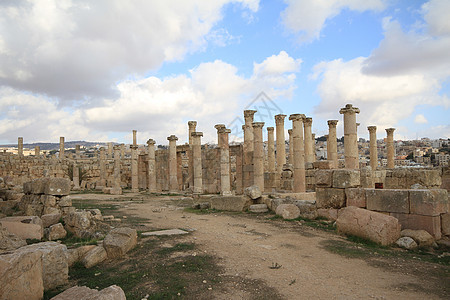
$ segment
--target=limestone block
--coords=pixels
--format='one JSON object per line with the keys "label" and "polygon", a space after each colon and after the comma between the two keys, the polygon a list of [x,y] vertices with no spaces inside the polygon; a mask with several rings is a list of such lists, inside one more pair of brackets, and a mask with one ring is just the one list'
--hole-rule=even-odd
{"label": "limestone block", "polygon": [[325,187],[331,187],[333,182],[333,170],[322,169],[315,171],[315,182],[316,186]]}
{"label": "limestone block", "polygon": [[40,198],[40,202],[45,206],[51,207],[55,207],[57,203],[57,199],[56,196],[50,195],[41,195]]}
{"label": "limestone block", "polygon": [[445,235],[449,236],[450,234],[450,213],[446,213],[441,215],[441,226],[442,234]]}
{"label": "limestone block", "polygon": [[41,204],[29,204],[25,206],[24,214],[31,216],[41,216],[43,212],[44,206]]}
{"label": "limestone block", "polygon": [[95,229],[95,223],[90,212],[82,210],[83,211],[76,211],[70,213],[64,217],[65,227],[66,230],[73,233],[76,237],[87,237],[94,233]]}
{"label": "limestone block", "polygon": [[103,221],[103,217],[101,211],[98,209],[91,209],[87,210],[89,211],[94,219],[101,221]]}
{"label": "limestone block", "polygon": [[345,195],[345,190],[343,189],[331,188],[316,188],[316,204],[317,208],[340,208],[344,207],[346,202]]}
{"label": "limestone block", "polygon": [[9,254],[0,255],[0,299],[25,299],[38,300],[43,298],[43,294],[44,288],[42,274],[42,261],[40,252],[31,251],[22,247]]}
{"label": "limestone block", "polygon": [[326,209],[320,208],[322,209],[317,209],[317,213],[319,217],[323,217],[329,220],[335,221],[338,217],[338,213],[339,211],[338,209],[328,208],[330,209]]}
{"label": "limestone block", "polygon": [[61,217],[61,213],[55,213],[53,214],[46,214],[41,216],[42,224],[43,222],[43,227],[46,228],[59,222],[59,221]]}
{"label": "limestone block", "polygon": [[266,204],[253,204],[255,205],[250,205],[249,210],[250,212],[257,213],[264,213],[268,212],[268,208]]}
{"label": "limestone block", "polygon": [[334,168],[334,164],[333,161],[325,160],[319,160],[321,161],[317,161],[313,162],[313,165],[314,169],[332,169]]}
{"label": "limestone block", "polygon": [[[59,209],[57,209],[58,213],[60,211],[63,216],[64,217],[72,213],[76,212],[76,211],[75,207],[63,207]],[[46,210],[44,207],[44,211]]]}
{"label": "limestone block", "polygon": [[262,196],[262,192],[259,188],[258,186],[251,186],[246,188],[245,187],[244,194],[250,198],[250,199],[255,200],[261,197]]}
{"label": "limestone block", "polygon": [[310,220],[317,218],[318,214],[317,213],[317,208],[315,202],[316,201],[298,200],[294,200],[293,204],[297,206],[299,209],[301,218],[312,219]]}
{"label": "limestone block", "polygon": [[44,287],[44,290],[48,290],[67,283],[68,279],[68,268],[66,252],[67,252],[67,247],[63,244],[58,243],[54,242],[44,242],[42,243],[33,244],[25,247],[23,247],[29,250],[34,252],[38,252],[42,254],[42,275]]}
{"label": "limestone block", "polygon": [[50,177],[52,178],[48,178],[48,180],[44,193],[48,195],[62,196],[69,195],[70,191],[71,183],[69,179],[65,178],[58,178]]}
{"label": "limestone block", "polygon": [[74,263],[79,261],[83,259],[86,254],[91,250],[97,246],[94,245],[87,245],[85,246],[81,246],[76,248],[68,249],[67,252],[68,266],[71,267]]}
{"label": "limestone block", "polygon": [[375,211],[395,213],[410,213],[409,204],[408,190],[400,190],[370,189],[366,189],[366,195],[367,209]]}
{"label": "limestone block", "polygon": [[333,172],[333,180],[332,187],[337,188],[348,188],[359,187],[360,185],[360,174],[359,170],[347,169],[335,169]]}
{"label": "limestone block", "polygon": [[412,214],[390,213],[390,215],[398,219],[403,229],[411,229],[418,230],[422,229],[425,230],[433,236],[438,241],[441,237],[441,221],[440,216],[428,216]]}
{"label": "limestone block", "polygon": [[401,236],[404,237],[409,237],[413,239],[418,245],[420,247],[430,247],[434,244],[434,239],[428,232],[424,230],[419,230],[405,229],[401,231]]}
{"label": "limestone block", "polygon": [[72,200],[70,196],[65,196],[61,197],[57,203],[60,207],[68,207],[72,206]]}
{"label": "limestone block", "polygon": [[210,202],[211,206],[211,209],[230,211],[244,211],[248,209],[251,204],[253,204],[251,200],[248,197],[244,196],[216,196],[211,198]]}
{"label": "limestone block", "polygon": [[443,213],[447,213],[449,210],[448,194],[447,190],[441,189],[432,189],[428,190],[410,190],[409,194],[410,200],[410,212],[413,214],[435,216],[437,216]]}
{"label": "limestone block", "polygon": [[336,221],[338,232],[357,236],[371,240],[382,245],[389,245],[397,241],[400,236],[400,232],[401,226],[396,218],[383,214],[351,206],[341,210],[339,216]]}
{"label": "limestone block", "polygon": [[282,204],[278,206],[276,210],[276,214],[283,217],[283,219],[295,219],[299,217],[300,215],[300,210],[296,205],[292,204]]}
{"label": "limestone block", "polygon": [[396,242],[396,243],[399,247],[404,248],[410,250],[416,249],[418,246],[416,242],[411,237],[406,236],[399,238]]}
{"label": "limestone block", "polygon": [[345,188],[346,200],[346,206],[353,206],[362,208],[366,208],[366,194],[365,189],[361,188],[347,188],[346,190]]}
{"label": "limestone block", "polygon": [[45,235],[48,240],[51,241],[62,239],[66,237],[67,233],[64,227],[61,223],[57,223],[57,224],[52,225],[44,230]]}
{"label": "limestone block", "polygon": [[113,285],[100,291],[83,286],[76,286],[72,287],[50,299],[52,300],[71,300],[75,299],[92,300],[126,300],[126,296],[122,289],[119,286]]}
{"label": "limestone block", "polygon": [[87,268],[88,268],[92,267],[102,262],[107,259],[107,253],[103,246],[96,246],[88,252],[86,254],[82,259],[81,261],[83,265]]}
{"label": "limestone block", "polygon": [[14,234],[23,239],[36,239],[40,240],[43,236],[43,226],[42,221],[39,217],[35,216],[18,216],[14,217],[7,217],[0,219],[0,222],[9,232]]}
{"label": "limestone block", "polygon": [[121,228],[117,228],[110,231],[105,238],[103,242],[103,246],[107,253],[108,258],[116,258],[121,257],[130,250],[136,246],[137,242],[137,233],[136,229],[126,228],[125,226]]}
{"label": "limestone block", "polygon": [[46,178],[42,178],[36,179],[31,181],[31,189],[30,194],[36,194],[34,195],[41,194],[45,194],[45,192],[49,178],[45,177]]}
{"label": "limestone block", "polygon": [[23,246],[27,245],[26,241],[23,239],[10,232],[0,224],[0,253],[8,251],[14,250]]}

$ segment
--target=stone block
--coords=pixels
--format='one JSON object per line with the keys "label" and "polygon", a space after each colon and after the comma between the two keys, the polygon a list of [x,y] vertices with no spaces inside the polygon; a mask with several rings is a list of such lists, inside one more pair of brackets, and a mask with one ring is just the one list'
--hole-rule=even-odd
{"label": "stone block", "polygon": [[292,204],[282,204],[278,206],[276,210],[276,214],[283,217],[283,219],[295,219],[299,217],[300,215],[300,210],[296,205]]}
{"label": "stone block", "polygon": [[294,200],[293,203],[295,205],[299,208],[301,218],[312,219],[310,220],[316,219],[318,215],[317,213],[317,209],[315,201],[299,200]]}
{"label": "stone block", "polygon": [[70,196],[65,196],[61,197],[57,203],[59,207],[68,207],[72,206],[72,200]]}
{"label": "stone block", "polygon": [[216,196],[211,198],[210,203],[211,205],[211,209],[221,210],[228,211],[244,211],[248,209],[251,204],[253,204],[251,200],[248,197],[244,196]]}
{"label": "stone block", "polygon": [[320,169],[315,172],[315,182],[316,186],[321,187],[331,187],[333,182],[333,170],[324,169]]}
{"label": "stone block", "polygon": [[441,238],[441,222],[440,216],[429,216],[410,214],[394,213],[390,213],[390,215],[398,219],[402,227],[402,229],[425,230],[433,236],[437,240]]}
{"label": "stone block", "polygon": [[44,193],[48,195],[61,196],[69,195],[71,186],[71,183],[69,179],[65,178],[58,178],[50,177],[52,178],[48,178],[48,181],[45,187],[45,189]]}
{"label": "stone block", "polygon": [[404,248],[410,250],[416,249],[418,246],[416,242],[412,238],[405,236],[406,237],[402,237],[397,240],[396,243],[399,247]]}
{"label": "stone block", "polygon": [[69,249],[67,250],[67,254],[68,266],[71,267],[74,263],[79,261],[83,259],[86,254],[91,250],[97,246],[93,245],[85,245],[87,246],[82,246],[75,248]]}
{"label": "stone block", "polygon": [[404,237],[409,237],[413,239],[418,245],[420,247],[430,247],[432,246],[434,242],[434,238],[425,230],[419,230],[405,229],[401,231],[401,236]]}
{"label": "stone block", "polygon": [[43,226],[42,221],[39,217],[35,216],[18,216],[14,217],[7,217],[0,219],[0,222],[9,232],[14,234],[23,239],[36,239],[40,240],[43,236]]}
{"label": "stone block", "polygon": [[136,246],[137,242],[137,233],[136,229],[127,228],[123,227],[121,228],[117,228],[110,231],[105,238],[103,242],[103,246],[107,253],[108,258],[118,258],[123,256],[130,250]]}
{"label": "stone block", "polygon": [[383,212],[396,213],[409,213],[409,196],[407,190],[396,190],[374,189],[366,189],[366,201],[368,210]]}
{"label": "stone block", "polygon": [[447,213],[449,211],[448,192],[443,189],[431,189],[429,190],[410,190],[409,194],[410,202],[410,212],[413,214],[435,216],[437,216],[443,213]]}
{"label": "stone block", "polygon": [[31,251],[22,247],[9,254],[0,255],[0,299],[21,299],[38,300],[43,298],[43,294],[44,288],[42,274],[42,254],[39,252]]}
{"label": "stone block", "polygon": [[85,286],[76,286],[72,287],[50,299],[52,300],[71,300],[75,299],[92,300],[127,300],[124,292],[119,286],[113,285],[111,286],[99,291],[94,289],[91,289]]}
{"label": "stone block", "polygon": [[443,235],[445,235],[450,236],[450,213],[446,213],[441,215],[441,230]]}
{"label": "stone block", "polygon": [[86,254],[81,261],[82,263],[86,268],[90,268],[106,260],[107,258],[107,253],[103,246],[96,246],[88,252]]}
{"label": "stone block", "polygon": [[19,237],[12,233],[11,233],[5,228],[0,224],[0,253],[8,251],[14,250],[23,246],[26,246],[27,244],[25,240]]}
{"label": "stone block", "polygon": [[64,284],[68,282],[68,266],[66,253],[68,248],[65,245],[54,242],[44,242],[26,246],[20,249],[30,250],[28,251],[40,253],[42,258],[42,275],[44,290],[48,290]]}
{"label": "stone block", "polygon": [[401,227],[397,219],[393,217],[353,206],[344,208],[340,211],[339,216],[336,221],[338,232],[357,236],[371,240],[382,245],[389,245],[396,242],[399,239]]}
{"label": "stone block", "polygon": [[320,208],[322,209],[317,209],[317,213],[319,217],[321,217],[325,218],[329,220],[335,221],[338,217],[338,213],[339,211],[338,209],[328,208],[330,209],[326,209]]}
{"label": "stone block", "polygon": [[347,188],[346,190],[345,188],[346,200],[346,206],[353,206],[362,208],[366,208],[366,194],[365,189],[361,188]]}
{"label": "stone block", "polygon": [[36,179],[31,181],[31,189],[30,194],[45,194],[45,192],[48,181],[49,178],[45,177],[46,178],[42,178]]}
{"label": "stone block", "polygon": [[250,198],[250,199],[255,200],[261,197],[262,196],[262,192],[259,188],[258,186],[251,186],[244,189],[244,194]]}
{"label": "stone block", "polygon": [[317,208],[340,208],[344,207],[346,202],[345,195],[345,190],[343,189],[331,188],[316,188],[316,204]]}
{"label": "stone block", "polygon": [[58,223],[61,217],[61,213],[55,213],[53,214],[46,214],[41,216],[42,224],[43,222],[43,227],[46,228],[50,226]]}
{"label": "stone block", "polygon": [[317,161],[313,162],[313,167],[316,169],[331,169],[335,168],[333,161],[325,160],[319,160],[321,161]]}
{"label": "stone block", "polygon": [[44,207],[42,204],[38,204],[32,203],[34,204],[27,204],[25,207],[24,213],[29,216],[41,216],[43,212]]}
{"label": "stone block", "polygon": [[333,180],[332,187],[337,188],[350,188],[359,187],[360,185],[360,174],[359,170],[347,169],[336,169],[334,170],[333,171]]}
{"label": "stone block", "polygon": [[51,241],[62,239],[66,237],[67,233],[67,232],[64,228],[64,227],[61,223],[57,223],[57,224],[52,225],[44,230],[45,235],[48,240]]}
{"label": "stone block", "polygon": [[249,210],[250,212],[257,213],[264,213],[268,212],[268,208],[266,204],[253,204],[255,205],[250,205]]}
{"label": "stone block", "polygon": [[40,201],[44,206],[51,207],[55,207],[57,203],[57,200],[56,196],[50,195],[41,195],[40,197]]}

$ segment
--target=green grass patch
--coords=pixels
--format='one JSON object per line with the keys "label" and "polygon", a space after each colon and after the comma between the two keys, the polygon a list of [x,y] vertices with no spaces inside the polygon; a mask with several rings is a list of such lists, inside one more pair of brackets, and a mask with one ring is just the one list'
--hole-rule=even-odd
{"label": "green grass patch", "polygon": [[97,245],[98,239],[88,238],[83,238],[77,237],[72,233],[68,231],[66,237],[63,239],[61,239],[61,242],[67,246],[78,246],[93,245]]}

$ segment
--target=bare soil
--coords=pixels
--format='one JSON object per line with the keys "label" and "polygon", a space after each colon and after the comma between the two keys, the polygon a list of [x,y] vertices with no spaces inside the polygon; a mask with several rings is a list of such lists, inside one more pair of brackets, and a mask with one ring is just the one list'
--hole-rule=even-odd
{"label": "bare soil", "polygon": [[[399,249],[372,248],[350,242],[344,237],[338,235],[334,232],[308,226],[303,222],[290,222],[273,218],[271,214],[260,214],[215,212],[203,214],[198,214],[184,210],[193,204],[179,196],[154,196],[142,194],[126,194],[122,196],[114,196],[98,194],[74,194],[72,199],[88,199],[97,203],[118,205],[120,209],[113,214],[117,216],[127,216],[123,225],[132,226],[141,231],[178,228],[188,230],[189,234],[159,241],[158,247],[171,247],[177,243],[194,244],[196,249],[171,253],[171,258],[188,255],[205,254],[213,257],[219,272],[192,277],[196,287],[189,290],[193,293],[180,295],[185,299],[450,299],[450,281],[448,264],[442,263],[440,259],[448,261],[447,253],[432,256],[433,260],[424,259],[429,257]],[[145,279],[141,285],[145,287]]]}

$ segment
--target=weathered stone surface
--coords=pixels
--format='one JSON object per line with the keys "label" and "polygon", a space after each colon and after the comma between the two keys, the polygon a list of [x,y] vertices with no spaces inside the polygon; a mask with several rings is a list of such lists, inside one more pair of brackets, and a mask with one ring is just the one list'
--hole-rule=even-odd
{"label": "weathered stone surface", "polygon": [[88,268],[92,267],[102,262],[107,259],[107,253],[103,246],[96,246],[88,252],[86,254],[82,259],[81,261],[83,265],[87,268]]}
{"label": "weathered stone surface", "polygon": [[338,217],[338,214],[339,210],[337,209],[330,208],[328,209],[317,209],[317,213],[319,217],[323,217],[329,220],[335,221]]}
{"label": "weathered stone surface", "polygon": [[57,197],[52,195],[41,195],[40,198],[40,202],[45,206],[51,207],[55,207],[57,203]]}
{"label": "weathered stone surface", "polygon": [[249,210],[250,212],[257,213],[263,213],[268,212],[268,208],[266,204],[253,204],[255,205],[250,205]]}
{"label": "weathered stone surface", "polygon": [[91,213],[92,217],[96,220],[103,221],[103,217],[101,211],[98,209],[89,209],[88,211]]}
{"label": "weathered stone surface", "polygon": [[347,169],[336,169],[334,170],[333,171],[333,180],[332,187],[337,188],[350,188],[359,187],[360,185],[360,174],[359,170]]}
{"label": "weathered stone surface", "polygon": [[396,242],[396,243],[399,247],[404,248],[410,250],[416,249],[418,246],[416,242],[411,237],[406,236],[399,238]]}
{"label": "weathered stone surface", "polygon": [[366,194],[365,189],[361,188],[347,188],[346,190],[345,188],[346,200],[346,206],[353,206],[362,208],[366,208]]}
{"label": "weathered stone surface", "polygon": [[61,213],[55,213],[53,214],[46,214],[41,216],[42,224],[43,222],[43,227],[46,228],[50,226],[58,223],[61,217]]}
{"label": "weathered stone surface", "polygon": [[320,187],[316,188],[316,204],[317,208],[340,208],[344,207],[346,202],[345,197],[345,190],[343,189],[331,188],[318,188]]}
{"label": "weathered stone surface", "polygon": [[70,213],[64,217],[65,225],[65,229],[70,232],[72,232],[75,236],[80,237],[88,237],[92,235],[95,231],[95,223],[92,217],[92,214],[88,211],[80,210],[82,211],[77,211]]}
{"label": "weathered stone surface", "polygon": [[0,222],[0,253],[7,251],[14,250],[23,246],[27,245],[26,241],[23,239],[10,232],[5,228],[4,229]]}
{"label": "weathered stone surface", "polygon": [[390,215],[398,219],[403,229],[410,229],[419,230],[421,229],[425,230],[433,236],[437,240],[441,238],[441,220],[440,216],[427,216],[411,214],[390,213]]}
{"label": "weathered stone surface", "polygon": [[250,198],[250,199],[255,200],[261,197],[262,196],[262,192],[259,188],[258,186],[251,186],[246,188],[245,187],[244,194]]}
{"label": "weathered stone surface", "polygon": [[52,300],[71,300],[75,299],[86,300],[126,300],[125,294],[119,286],[113,285],[100,291],[83,286],[76,286],[72,287],[50,299]]}
{"label": "weathered stone surface", "polygon": [[97,246],[94,245],[84,245],[86,246],[81,246],[76,248],[68,249],[67,250],[67,258],[68,266],[71,267],[74,263],[82,260],[87,253],[91,250]]}
{"label": "weathered stone surface", "polygon": [[298,207],[300,212],[300,216],[303,218],[309,219],[313,219],[317,218],[318,214],[317,213],[317,208],[315,202],[316,201],[298,200],[294,200],[293,204],[297,206]]}
{"label": "weathered stone surface", "polygon": [[317,161],[313,162],[313,167],[316,169],[333,169],[335,167],[333,161],[329,160],[320,160],[322,161]]}
{"label": "weathered stone surface", "polygon": [[26,246],[20,249],[27,250],[33,252],[41,253],[42,261],[42,277],[45,290],[52,289],[60,285],[65,284],[68,280],[68,266],[66,253],[67,249],[65,245],[54,242],[44,242]]}
{"label": "weathered stone surface", "polygon": [[49,178],[40,178],[31,181],[31,188],[28,188],[27,186],[27,192],[25,193],[34,194],[44,194],[48,183]]}
{"label": "weathered stone surface", "polygon": [[244,211],[248,209],[251,204],[253,204],[251,200],[247,197],[243,196],[216,196],[211,198],[210,202],[211,206],[211,209],[230,211]]}
{"label": "weathered stone surface", "polygon": [[395,190],[373,189],[366,189],[366,201],[368,210],[383,212],[398,213],[410,213],[409,204],[408,190]]}
{"label": "weathered stone surface", "polygon": [[432,189],[428,190],[410,190],[409,194],[410,200],[410,212],[413,214],[435,216],[437,216],[443,213],[448,213],[449,209],[448,195],[447,190],[441,189]]}
{"label": "weathered stone surface", "polygon": [[441,226],[442,234],[445,235],[450,235],[450,213],[446,213],[441,215]]}
{"label": "weathered stone surface", "polygon": [[300,210],[296,205],[292,204],[281,204],[277,207],[276,212],[276,214],[282,216],[284,220],[285,219],[295,219],[299,217],[300,215]]}
{"label": "weathered stone surface", "polygon": [[0,222],[9,232],[14,234],[23,239],[42,239],[43,235],[43,228],[42,221],[39,217],[35,216],[17,216],[15,217],[8,217],[0,219]]}
{"label": "weathered stone surface", "polygon": [[72,206],[72,200],[70,196],[65,196],[61,197],[57,203],[59,207],[68,207]]}
{"label": "weathered stone surface", "polygon": [[60,223],[56,223],[58,224],[51,225],[49,228],[45,229],[45,235],[48,240],[51,241],[62,239],[66,237],[67,233],[67,232],[64,228],[64,226]]}
{"label": "weathered stone surface", "polygon": [[117,228],[110,231],[105,238],[103,242],[103,246],[107,253],[108,258],[116,258],[121,257],[130,250],[136,246],[137,242],[137,231],[134,229],[123,227],[121,228]]}
{"label": "weathered stone surface", "polygon": [[338,232],[357,236],[371,240],[382,245],[389,245],[397,241],[400,236],[400,229],[401,227],[396,218],[383,214],[351,206],[341,209],[337,220],[336,221]]}
{"label": "weathered stone surface", "polygon": [[61,196],[69,195],[71,184],[70,180],[66,178],[61,178],[49,177],[51,178],[46,178],[48,179],[47,183],[45,187],[44,193],[48,195]]}
{"label": "weathered stone surface", "polygon": [[36,204],[30,204],[26,205],[24,212],[26,215],[33,216],[41,216],[43,212],[44,207],[42,204],[38,204],[34,203]]}
{"label": "weathered stone surface", "polygon": [[324,169],[320,169],[315,172],[315,182],[316,186],[321,187],[331,187],[333,182],[333,170],[329,169],[330,170]]}
{"label": "weathered stone surface", "polygon": [[424,230],[419,230],[405,229],[401,231],[401,236],[404,237],[409,237],[413,239],[419,246],[420,247],[429,247],[433,245],[434,239],[428,232]]}
{"label": "weathered stone surface", "polygon": [[35,300],[42,299],[44,288],[42,274],[42,261],[40,252],[31,251],[24,246],[9,254],[0,255],[0,299],[28,299]]}

